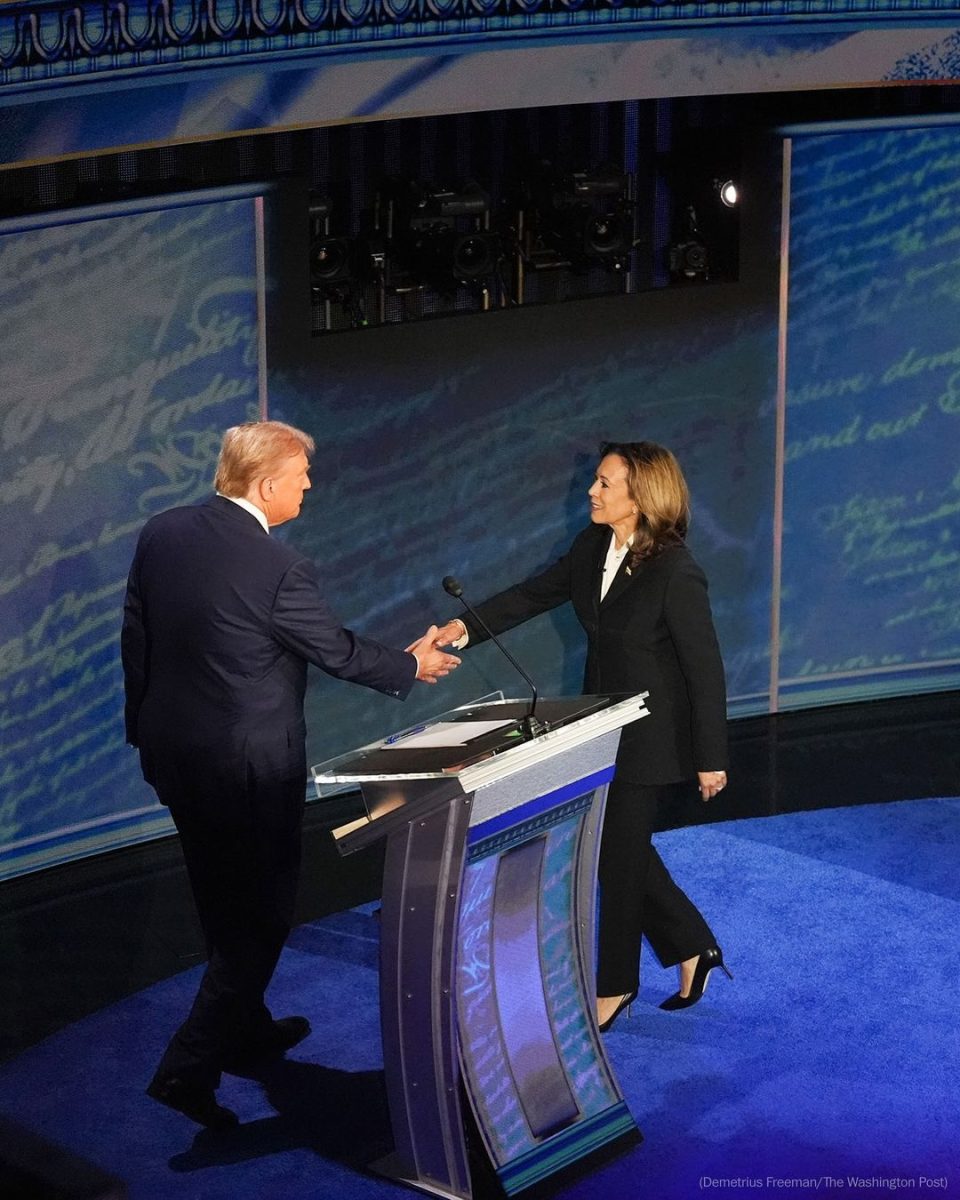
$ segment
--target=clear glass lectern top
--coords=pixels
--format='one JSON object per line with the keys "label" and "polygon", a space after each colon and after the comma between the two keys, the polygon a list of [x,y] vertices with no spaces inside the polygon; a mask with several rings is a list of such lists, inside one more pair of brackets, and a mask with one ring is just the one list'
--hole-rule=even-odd
{"label": "clear glass lectern top", "polygon": [[[529,741],[524,722],[530,710],[530,699],[506,699],[500,693],[455,708],[427,721],[310,767],[318,797],[330,795],[363,781],[443,778]],[[547,729],[537,740],[547,739],[574,721],[607,708],[625,699],[624,694],[601,696],[589,695],[537,700],[536,717]]]}

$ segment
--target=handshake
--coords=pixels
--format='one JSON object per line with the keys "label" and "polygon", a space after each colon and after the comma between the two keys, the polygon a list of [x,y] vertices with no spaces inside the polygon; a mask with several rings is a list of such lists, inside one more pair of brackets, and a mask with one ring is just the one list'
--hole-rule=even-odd
{"label": "handshake", "polygon": [[432,625],[421,638],[409,645],[406,650],[414,655],[418,663],[417,680],[430,684],[435,684],[439,678],[447,675],[459,665],[461,660],[456,656],[441,649],[459,639],[465,632],[464,626],[456,619],[440,627]]}

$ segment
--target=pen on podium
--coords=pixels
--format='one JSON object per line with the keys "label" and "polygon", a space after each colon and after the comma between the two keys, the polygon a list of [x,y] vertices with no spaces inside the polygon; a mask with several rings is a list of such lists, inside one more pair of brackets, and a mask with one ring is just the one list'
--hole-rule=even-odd
{"label": "pen on podium", "polygon": [[406,738],[425,731],[427,727],[424,723],[411,729],[400,732],[389,736],[384,739],[383,745],[392,745]]}

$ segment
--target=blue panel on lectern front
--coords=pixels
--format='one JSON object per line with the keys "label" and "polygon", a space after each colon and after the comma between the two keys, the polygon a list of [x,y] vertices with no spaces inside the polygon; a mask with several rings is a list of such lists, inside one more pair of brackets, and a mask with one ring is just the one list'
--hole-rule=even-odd
{"label": "blue panel on lectern front", "polygon": [[[519,1190],[634,1126],[611,1079],[588,1016],[594,990],[582,976],[580,947],[575,943],[578,920],[575,865],[586,821],[597,794],[591,790],[574,797],[566,790],[551,813],[536,812],[513,829],[500,831],[473,846],[465,869],[459,921],[459,953],[456,972],[459,1037],[466,1087],[487,1137],[489,1155],[508,1192]],[[537,844],[538,879],[529,902],[527,950],[533,959],[520,971],[505,973],[495,969],[497,955],[504,955],[503,864]],[[563,1087],[556,1089],[574,1105],[560,1130],[531,1127],[531,1115],[543,1107],[525,1100],[524,1092],[539,1085],[522,1064],[549,1060],[550,1077],[561,1071]],[[518,1008],[544,1014],[544,1029],[527,1030],[519,1054],[504,1026]],[[521,994],[502,994],[513,985]],[[536,1035],[534,1051],[525,1042]],[[571,790],[581,791],[585,780]]]}
{"label": "blue panel on lectern front", "polygon": [[[565,822],[553,831],[547,841],[540,919],[541,959],[546,990],[553,1017],[554,1033],[572,1081],[582,1113],[596,1113],[618,1099],[598,1056],[584,1006],[580,1003],[582,983],[577,977],[578,954],[573,939],[576,922],[575,904],[572,867],[576,854],[576,840],[582,836],[582,820]],[[592,1005],[595,988],[591,986],[586,997],[587,1004]]]}
{"label": "blue panel on lectern front", "polygon": [[500,1029],[513,1084],[532,1138],[538,1141],[576,1121],[581,1114],[565,1072],[553,1032],[548,1003],[545,975],[540,956],[540,902],[542,890],[550,886],[545,876],[546,836],[529,839],[499,855],[492,933],[492,972]]}

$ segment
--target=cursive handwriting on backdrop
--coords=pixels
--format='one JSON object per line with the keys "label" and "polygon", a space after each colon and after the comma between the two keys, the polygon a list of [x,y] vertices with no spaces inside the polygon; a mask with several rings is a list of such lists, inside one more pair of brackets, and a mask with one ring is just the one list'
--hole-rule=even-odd
{"label": "cursive handwriting on backdrop", "polygon": [[0,352],[6,369],[0,404],[0,516],[8,533],[0,575],[0,843],[92,822],[149,803],[131,753],[123,746],[118,648],[121,596],[136,534],[149,514],[210,492],[214,463],[222,429],[254,412],[257,398],[256,275],[252,200],[229,200],[97,219],[0,236]]}

